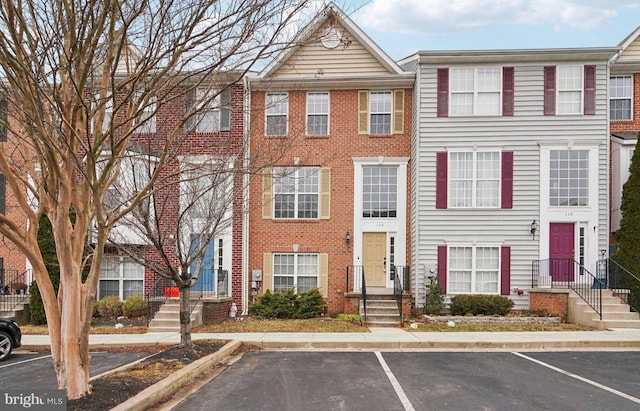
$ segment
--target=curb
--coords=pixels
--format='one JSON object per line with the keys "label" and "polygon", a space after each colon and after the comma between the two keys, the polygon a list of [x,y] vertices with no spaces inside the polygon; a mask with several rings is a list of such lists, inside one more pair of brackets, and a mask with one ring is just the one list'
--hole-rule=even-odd
{"label": "curb", "polygon": [[140,411],[151,408],[156,404],[168,397],[172,395],[187,384],[218,364],[221,360],[230,355],[241,345],[241,341],[231,341],[224,346],[218,351],[206,357],[200,359],[190,364],[153,385],[150,386],[133,397],[111,409],[111,411]]}

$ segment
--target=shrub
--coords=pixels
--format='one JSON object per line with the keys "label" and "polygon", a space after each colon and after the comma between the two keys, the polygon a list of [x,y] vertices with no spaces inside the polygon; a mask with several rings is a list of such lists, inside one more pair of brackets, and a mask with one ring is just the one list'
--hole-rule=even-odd
{"label": "shrub", "polygon": [[146,300],[140,295],[132,295],[125,300],[122,306],[122,310],[124,315],[128,318],[135,318],[143,316],[147,313],[148,305]]}
{"label": "shrub", "polygon": [[123,304],[120,300],[118,296],[107,296],[96,303],[96,308],[100,316],[108,318],[115,318],[123,314]]}
{"label": "shrub", "polygon": [[296,294],[293,289],[286,292],[286,293],[266,291],[260,298],[258,303],[249,306],[249,313],[258,317],[266,318],[287,319],[291,319],[310,318],[317,317],[327,312],[327,305],[318,289],[313,289],[307,292]]}
{"label": "shrub", "polygon": [[444,290],[439,286],[438,282],[437,277],[429,277],[429,284],[427,287],[427,292],[425,300],[424,313],[430,315],[436,314],[440,314],[444,309]]}
{"label": "shrub", "polygon": [[507,297],[494,295],[457,295],[451,299],[450,311],[452,315],[507,315],[514,306],[514,302]]}

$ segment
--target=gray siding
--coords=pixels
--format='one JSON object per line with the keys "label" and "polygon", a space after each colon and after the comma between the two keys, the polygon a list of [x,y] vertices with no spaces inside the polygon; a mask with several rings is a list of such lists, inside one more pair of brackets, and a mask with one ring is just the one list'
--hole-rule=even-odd
{"label": "gray siding", "polygon": [[[543,116],[543,67],[554,63],[545,61],[538,64],[500,64],[495,66],[513,66],[515,70],[515,88],[514,117],[495,116],[457,117],[438,118],[436,114],[436,70],[440,67],[459,67],[452,65],[431,66],[423,63],[419,69],[415,96],[420,110],[416,117],[418,129],[412,152],[414,175],[412,226],[413,266],[419,275],[430,275],[430,269],[437,269],[437,246],[459,242],[493,243],[511,247],[511,291],[515,288],[529,289],[531,285],[531,262],[539,258],[539,235],[533,240],[529,230],[532,220],[540,221],[540,144],[555,142],[590,142],[599,146],[599,163],[598,182],[589,182],[598,192],[598,247],[603,250],[607,245],[608,176],[607,155],[608,128],[607,117],[607,62],[598,62],[597,69],[596,115]],[[475,144],[479,150],[490,148],[514,152],[513,209],[435,209],[436,153],[457,147],[471,149]],[[415,292],[418,305],[424,303],[424,278],[418,278]],[[518,308],[528,307],[528,294],[520,297],[512,292],[512,296]],[[586,60],[583,64],[596,64]]]}

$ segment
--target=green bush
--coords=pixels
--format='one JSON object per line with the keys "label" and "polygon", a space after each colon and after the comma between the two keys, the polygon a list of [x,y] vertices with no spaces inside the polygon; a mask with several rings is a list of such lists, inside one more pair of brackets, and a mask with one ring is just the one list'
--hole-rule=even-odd
{"label": "green bush", "polygon": [[450,311],[452,315],[507,315],[514,306],[514,302],[507,297],[494,295],[479,295],[457,295],[451,299]]}
{"label": "green bush", "polygon": [[361,316],[358,314],[352,314],[342,313],[337,315],[338,320],[349,322],[362,322]]}
{"label": "green bush", "polygon": [[425,300],[424,313],[428,315],[440,314],[444,309],[444,290],[439,286],[438,282],[437,277],[429,277],[429,284],[427,287],[427,292]]}
{"label": "green bush", "polygon": [[122,306],[122,310],[125,317],[130,318],[135,318],[140,317],[146,314],[148,309],[148,305],[146,300],[140,295],[132,295],[125,300]]}
{"label": "green bush", "polygon": [[115,318],[123,314],[123,304],[120,300],[118,296],[107,296],[97,302],[96,307],[98,312],[101,317],[110,318]]}
{"label": "green bush", "polygon": [[310,291],[296,294],[294,290],[290,290],[285,293],[266,291],[260,298],[258,303],[249,306],[249,313],[258,317],[277,319],[291,319],[312,318],[317,317],[327,312],[327,305],[318,289],[311,289]]}

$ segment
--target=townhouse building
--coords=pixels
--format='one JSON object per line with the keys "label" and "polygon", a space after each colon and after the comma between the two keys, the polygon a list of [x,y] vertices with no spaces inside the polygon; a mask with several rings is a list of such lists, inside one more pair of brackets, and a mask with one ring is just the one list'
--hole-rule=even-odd
{"label": "townhouse building", "polygon": [[574,260],[587,270],[595,272],[597,259],[608,244],[608,118],[607,81],[609,76],[608,61],[616,52],[617,48],[583,48],[573,49],[496,50],[478,51],[421,51],[401,61],[401,68],[417,73],[414,95],[415,119],[412,140],[411,243],[416,303],[424,301],[425,279],[436,276],[449,296],[465,293],[501,294],[513,298],[517,308],[528,308],[528,295],[518,291],[555,281],[586,281],[583,269],[553,267],[551,262],[559,259]]}
{"label": "townhouse building", "polygon": [[366,286],[372,290],[392,290],[397,271],[409,265],[411,253],[408,241],[411,182],[410,143],[411,138],[414,73],[404,71],[335,5],[330,3],[299,33],[292,48],[284,52],[248,82],[251,105],[251,159],[262,163],[261,182],[251,185],[249,261],[254,298],[266,291],[309,290],[317,286],[327,300],[330,313],[346,312],[348,293],[361,291],[362,272],[366,272]]}
{"label": "townhouse building", "polygon": [[611,74],[609,80],[609,110],[611,137],[611,156],[610,160],[611,168],[611,242],[615,245],[615,232],[619,228],[622,215],[620,208],[624,183],[628,180],[629,168],[640,131],[640,30],[639,27],[618,45],[622,50],[611,60]]}

